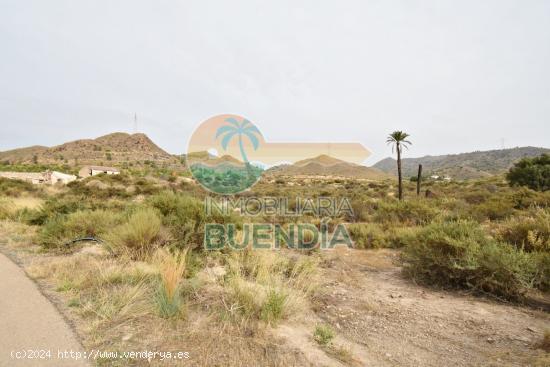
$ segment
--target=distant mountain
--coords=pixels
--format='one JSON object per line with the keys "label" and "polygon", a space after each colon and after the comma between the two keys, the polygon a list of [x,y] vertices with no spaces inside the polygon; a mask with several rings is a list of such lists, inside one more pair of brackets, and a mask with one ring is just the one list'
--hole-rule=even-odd
{"label": "distant mountain", "polygon": [[377,180],[392,177],[378,169],[355,164],[347,162],[325,155],[320,156],[303,160],[290,165],[281,165],[270,168],[266,172],[267,175],[278,176],[321,176],[344,177],[370,179]]}
{"label": "distant mountain", "polygon": [[208,156],[201,155],[201,156],[190,154],[187,158],[190,165],[194,164],[199,162],[205,166],[214,167],[219,165],[228,164],[235,166],[240,166],[244,167],[245,165],[243,162],[237,159],[230,155],[224,155],[219,157],[206,155]]}
{"label": "distant mountain", "polygon": [[[402,161],[402,168],[404,177],[416,176],[419,163],[423,165],[423,175],[433,175],[446,176],[456,179],[462,179],[481,178],[503,173],[509,169],[515,162],[525,157],[531,157],[540,155],[544,153],[550,153],[550,149],[533,147],[516,147],[518,148],[484,151],[478,151],[467,153],[433,156],[426,156],[418,158],[404,158]],[[397,175],[397,168],[395,159],[388,157],[371,166],[392,175]]]}
{"label": "distant mountain", "polygon": [[23,164],[36,162],[42,164],[53,164],[66,163],[72,165],[97,164],[106,165],[115,165],[123,163],[141,163],[148,161],[159,163],[178,164],[179,159],[161,149],[144,134],[130,134],[117,132],[93,139],[86,139],[78,140],[51,147],[36,146],[0,152],[0,162],[8,162],[12,164]]}

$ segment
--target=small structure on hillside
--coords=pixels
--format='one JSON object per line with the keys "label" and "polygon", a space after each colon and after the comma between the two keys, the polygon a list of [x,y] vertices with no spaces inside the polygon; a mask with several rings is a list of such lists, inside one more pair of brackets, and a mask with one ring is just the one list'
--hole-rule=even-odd
{"label": "small structure on hillside", "polygon": [[53,171],[47,171],[43,172],[0,172],[0,177],[11,179],[21,180],[35,184],[58,184],[56,183],[66,184],[70,182],[74,181],[78,178],[75,175],[67,174],[61,172]]}
{"label": "small structure on hillside", "polygon": [[84,178],[93,176],[104,173],[105,174],[111,175],[115,174],[120,174],[120,173],[119,169],[113,167],[97,166],[86,166],[79,170],[79,177],[80,177]]}
{"label": "small structure on hillside", "polygon": [[44,174],[39,172],[0,172],[0,177],[4,177],[4,178],[20,180],[36,184],[46,183],[46,178]]}
{"label": "small structure on hillside", "polygon": [[46,179],[46,182],[53,185],[54,184],[68,184],[68,183],[76,180],[77,176],[60,172],[56,171],[52,171],[52,172],[47,171],[44,175]]}

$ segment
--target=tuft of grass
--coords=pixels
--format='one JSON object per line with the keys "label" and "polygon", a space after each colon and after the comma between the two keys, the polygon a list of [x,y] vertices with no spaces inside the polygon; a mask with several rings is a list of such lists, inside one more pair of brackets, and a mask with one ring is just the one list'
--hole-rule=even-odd
{"label": "tuft of grass", "polygon": [[80,300],[77,298],[72,298],[68,301],[67,306],[70,307],[80,307]]}
{"label": "tuft of grass", "polygon": [[8,200],[4,198],[0,198],[0,220],[6,219],[10,218],[13,214],[15,209],[12,201]]}
{"label": "tuft of grass", "polygon": [[329,355],[338,360],[347,364],[350,364],[354,361],[352,352],[350,348],[342,345],[332,345],[332,344],[325,348],[325,352]]}
{"label": "tuft of grass", "polygon": [[186,252],[180,252],[175,254],[171,254],[167,251],[162,249],[156,252],[155,256],[155,260],[158,264],[160,269],[160,281],[157,286],[155,294],[155,301],[159,315],[165,318],[175,317],[181,313],[183,304],[181,293],[182,280],[186,269]]}
{"label": "tuft of grass", "polygon": [[321,325],[317,325],[314,331],[313,336],[315,341],[319,344],[323,346],[327,346],[331,343],[335,336],[334,331],[330,325],[326,324],[319,324]]}
{"label": "tuft of grass", "polygon": [[130,215],[127,222],[116,227],[107,235],[107,241],[114,253],[125,254],[133,259],[144,259],[150,255],[160,246],[166,242],[166,238],[161,231],[161,220],[156,210],[149,208],[140,208]]}
{"label": "tuft of grass", "polygon": [[275,323],[279,321],[283,316],[285,308],[285,304],[287,300],[288,296],[280,290],[271,289],[267,295],[267,297],[262,306],[260,313],[260,319],[268,323]]}

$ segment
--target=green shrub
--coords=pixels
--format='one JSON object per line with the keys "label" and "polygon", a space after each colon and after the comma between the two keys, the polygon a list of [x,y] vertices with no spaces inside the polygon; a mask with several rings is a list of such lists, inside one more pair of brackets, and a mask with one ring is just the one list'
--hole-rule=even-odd
{"label": "green shrub", "polygon": [[65,198],[53,197],[47,199],[41,206],[39,209],[33,210],[24,209],[20,214],[23,221],[28,224],[35,225],[43,225],[50,219],[57,216],[68,214],[81,210],[85,210],[89,204],[89,201],[80,197],[71,197]]}
{"label": "green shrub", "polygon": [[141,259],[151,254],[159,246],[166,244],[167,240],[161,230],[161,221],[157,211],[150,208],[140,208],[129,216],[128,221],[114,228],[107,236],[107,241],[113,252],[118,253],[125,253],[135,259]]}
{"label": "green shrub", "polygon": [[19,197],[23,193],[27,192],[28,193],[33,193],[38,191],[39,189],[37,186],[25,181],[19,180],[10,179],[2,177],[0,177],[0,194],[7,196],[15,197]]}
{"label": "green shrub", "polygon": [[530,215],[524,215],[513,217],[500,224],[496,231],[496,238],[514,245],[519,248],[523,248],[527,251],[550,251],[550,210],[537,208],[532,211]]}
{"label": "green shrub", "polygon": [[375,209],[374,220],[379,223],[398,223],[406,225],[417,225],[426,224],[432,221],[439,214],[435,207],[431,206],[429,202],[421,199],[414,199],[401,201],[395,200],[386,200],[380,201]]}
{"label": "green shrub", "polygon": [[162,215],[162,222],[169,229],[171,234],[175,241],[175,246],[183,248],[193,245],[200,245],[203,241],[204,225],[207,221],[217,223],[234,223],[238,225],[243,221],[234,215],[228,216],[215,212],[210,216],[206,216],[203,201],[189,195],[176,193],[169,191],[164,191],[151,196],[147,201],[149,205],[159,210]]}
{"label": "green shrub", "polygon": [[202,235],[205,221],[206,221],[202,202],[195,198],[185,195],[177,194],[170,191],[164,191],[149,198],[148,203],[162,214],[162,221],[164,225],[168,227],[178,247],[184,248],[192,244],[202,244]]}
{"label": "green shrub", "polygon": [[313,336],[315,341],[321,345],[324,346],[328,345],[334,338],[334,330],[329,326],[331,325],[324,324],[320,325],[317,325],[314,331]]}
{"label": "green shrub", "polygon": [[103,200],[111,198],[127,198],[132,195],[125,189],[128,187],[121,183],[116,183],[108,184],[100,179],[109,176],[120,176],[116,175],[99,174],[88,179],[70,182],[67,186],[69,188],[72,195],[80,196],[88,198],[103,199]]}
{"label": "green shrub", "polygon": [[419,281],[444,287],[467,288],[511,299],[518,298],[532,285],[535,275],[535,264],[531,255],[506,244],[497,242],[487,237],[477,222],[467,221],[433,223],[420,230],[414,240],[406,246],[403,255],[405,273]]}
{"label": "green shrub", "polygon": [[535,265],[535,276],[533,282],[533,286],[543,291],[550,291],[550,252],[541,252],[530,254],[534,257]]}
{"label": "green shrub", "polygon": [[53,248],[61,246],[76,238],[89,237],[97,237],[102,238],[117,225],[122,221],[121,215],[105,210],[98,210],[92,211],[86,210],[72,213],[68,215],[57,215],[47,220],[45,224],[41,227],[38,237],[40,244],[47,248]]}
{"label": "green shrub", "polygon": [[415,235],[418,229],[417,227],[399,227],[393,226],[386,228],[376,223],[354,223],[347,226],[351,237],[354,242],[356,248],[362,249],[371,248],[398,248],[406,245]]}
{"label": "green shrub", "polygon": [[356,248],[376,248],[391,247],[391,244],[389,243],[387,234],[382,228],[379,224],[373,223],[359,223],[357,224],[352,224],[348,225],[348,230]]}
{"label": "green shrub", "polygon": [[511,186],[515,186],[519,185],[522,186],[526,186],[534,190],[541,191],[546,191],[550,189],[550,155],[546,154],[542,154],[541,156],[532,158],[523,158],[510,169],[506,177]]}
{"label": "green shrub", "polygon": [[476,219],[481,221],[486,219],[493,220],[499,220],[507,218],[513,215],[516,211],[514,207],[514,203],[508,198],[499,196],[493,196],[481,204],[477,205],[471,207],[471,215]]}

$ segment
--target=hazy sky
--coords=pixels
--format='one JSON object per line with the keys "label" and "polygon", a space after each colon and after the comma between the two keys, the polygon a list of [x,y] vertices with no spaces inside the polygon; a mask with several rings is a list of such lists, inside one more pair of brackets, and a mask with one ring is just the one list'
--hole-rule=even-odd
{"label": "hazy sky", "polygon": [[501,148],[527,145],[550,147],[550,1],[457,0],[453,1],[324,0],[222,1],[52,1],[0,0],[0,150],[31,145],[54,145],[80,138],[91,138],[115,131],[133,132],[133,115],[138,114],[138,130],[149,135],[158,145],[172,153],[183,153],[195,125],[213,115],[229,112],[247,117],[259,127],[267,141],[359,141],[374,152],[367,165],[392,153],[385,143],[386,134],[398,128],[409,132],[414,145],[406,155],[416,156]]}

